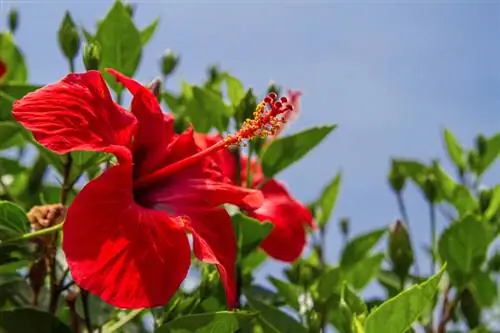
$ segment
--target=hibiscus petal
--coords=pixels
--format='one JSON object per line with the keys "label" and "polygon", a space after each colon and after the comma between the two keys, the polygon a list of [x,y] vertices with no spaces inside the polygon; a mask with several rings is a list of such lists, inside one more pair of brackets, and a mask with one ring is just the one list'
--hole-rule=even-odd
{"label": "hibiscus petal", "polygon": [[130,142],[136,123],[135,117],[113,101],[104,80],[98,71],[90,71],[80,74],[69,74],[60,81],[56,83],[48,85],[29,94],[14,103],[12,116],[26,128],[32,131],[36,140],[49,149],[61,154],[77,150],[116,152],[123,153],[123,146],[127,146]]}
{"label": "hibiscus petal", "polygon": [[100,297],[111,305],[122,308],[139,308],[165,305],[179,287],[186,276],[190,265],[190,246],[183,226],[163,212],[143,208],[134,202],[132,190],[132,164],[122,164],[107,170],[99,177],[91,182],[77,195],[69,209],[63,228],[63,247],[73,279],[79,286]]}
{"label": "hibiscus petal", "polygon": [[112,69],[106,69],[110,74],[116,77],[117,81],[124,85],[134,96],[132,101],[131,110],[138,120],[138,126],[134,138],[133,149],[135,166],[134,171],[136,178],[153,171],[164,164],[163,162],[167,157],[167,153],[166,148],[174,137],[174,118],[170,115],[164,114],[158,101],[151,91],[138,82]]}
{"label": "hibiscus petal", "polygon": [[219,272],[221,280],[225,290],[228,308],[233,308],[237,306],[235,265],[237,249],[236,239],[234,233],[232,223],[229,215],[224,209],[216,208],[217,209],[200,210],[196,213],[191,213],[190,216],[193,239],[193,246],[196,257],[200,260],[207,263],[215,264]]}
{"label": "hibiscus petal", "polygon": [[299,258],[306,244],[306,234],[304,225],[312,225],[313,219],[309,211],[301,204],[290,196],[283,185],[274,180],[270,180],[262,188],[265,198],[263,205],[258,209],[248,214],[261,221],[269,221],[275,226],[266,239],[261,243],[261,247],[272,257],[279,260],[287,262],[292,262]]}

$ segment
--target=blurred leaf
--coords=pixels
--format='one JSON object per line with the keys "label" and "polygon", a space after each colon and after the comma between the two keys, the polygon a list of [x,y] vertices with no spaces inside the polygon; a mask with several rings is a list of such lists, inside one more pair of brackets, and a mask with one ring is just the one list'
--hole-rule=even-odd
{"label": "blurred leaf", "polygon": [[287,315],[279,310],[258,300],[251,297],[247,296],[247,300],[250,307],[255,310],[259,312],[260,319],[270,326],[277,330],[277,332],[286,332],[303,333],[307,333],[307,329],[292,318]]}
{"label": "blurred leaf", "polygon": [[13,102],[23,97],[28,93],[36,90],[41,87],[36,85],[22,84],[11,84],[5,83],[0,85],[0,121],[13,119],[11,113]]}
{"label": "blurred leaf", "polygon": [[269,280],[275,287],[280,295],[283,297],[287,304],[299,312],[300,306],[299,301],[299,297],[300,293],[298,287],[290,283],[285,282],[280,280],[270,276]]}
{"label": "blurred leaf", "polygon": [[260,285],[255,285],[253,284],[246,288],[244,293],[246,297],[250,297],[257,300],[268,303],[275,303],[281,300],[282,298],[275,292],[267,288]]}
{"label": "blurred leaf", "polygon": [[19,236],[30,231],[29,224],[26,213],[19,207],[13,203],[6,201],[0,201],[0,234],[3,239]]}
{"label": "blurred leaf", "polygon": [[365,258],[373,248],[381,239],[386,233],[388,229],[384,228],[382,229],[378,229],[358,236],[350,239],[342,251],[340,264],[342,268],[347,268],[354,265]]}
{"label": "blurred leaf", "polygon": [[227,107],[220,95],[208,88],[202,88],[195,86],[192,89],[193,96],[196,108],[191,107],[187,111],[191,121],[193,121],[193,125],[196,129],[196,123],[198,118],[206,118],[206,123],[198,131],[207,132],[213,127],[223,133],[227,127],[227,121],[231,115],[231,109]]}
{"label": "blurred leaf", "polygon": [[195,314],[177,318],[161,326],[155,330],[155,333],[185,333],[189,332],[198,333],[210,333],[214,332],[227,333],[235,333],[250,323],[257,315],[256,313],[247,311],[230,312],[222,311],[221,312],[197,314]]}
{"label": "blurred leaf", "polygon": [[492,164],[497,158],[500,153],[500,133],[499,133],[487,139],[486,142],[485,152],[479,158],[479,163],[477,171],[478,175],[482,175]]}
{"label": "blurred leaf", "polygon": [[71,329],[63,323],[57,318],[46,312],[28,308],[17,308],[19,309],[0,311],[0,331],[8,333],[72,333]]}
{"label": "blurred leaf", "polygon": [[452,198],[451,196],[450,201],[457,210],[460,216],[464,216],[467,213],[474,212],[478,205],[475,198],[470,191],[467,186],[461,184],[457,184],[454,189],[452,193]]}
{"label": "blurred leaf", "polygon": [[390,299],[371,312],[366,319],[365,324],[366,333],[402,333],[407,331],[410,327],[418,318],[432,300],[437,291],[440,281],[445,269],[445,266],[438,273],[422,284],[415,285],[401,293],[395,297]]}
{"label": "blurred leaf", "polygon": [[481,309],[479,305],[471,292],[467,288],[460,294],[460,309],[462,313],[466,320],[467,325],[469,329],[473,329],[477,327],[480,323],[481,315]]}
{"label": "blurred leaf", "polygon": [[460,170],[465,170],[466,164],[464,151],[462,147],[456,138],[450,130],[446,129],[444,131],[444,137],[449,157],[453,162],[456,167]]}
{"label": "blurred leaf", "polygon": [[28,76],[28,72],[26,64],[23,55],[16,45],[12,35],[8,32],[0,33],[0,59],[5,63],[6,67],[6,72],[4,76],[0,78],[0,83],[9,82],[14,82],[23,83],[27,81]]}
{"label": "blurred leaf", "polygon": [[243,257],[247,255],[257,247],[258,247],[261,243],[273,229],[273,224],[266,222],[262,222],[247,216],[240,213],[238,213],[232,216],[233,225],[236,232],[241,234],[241,238],[240,242],[241,248],[241,253]]}
{"label": "blurred leaf", "polygon": [[[98,297],[89,293],[87,295],[88,308],[91,321],[94,328],[100,327],[106,323],[110,318],[112,314],[116,309],[103,301]],[[81,293],[78,297],[76,304],[76,311],[81,317],[85,319],[84,314],[82,301],[82,297]]]}
{"label": "blurred leaf", "polygon": [[428,172],[428,167],[421,163],[417,161],[400,159],[395,159],[394,164],[398,167],[400,171],[404,176],[408,177],[414,181],[418,186],[423,186],[423,183]]}
{"label": "blurred leaf", "polygon": [[0,124],[0,150],[9,148],[18,145],[22,141],[22,137],[18,136],[21,130],[20,124],[10,121],[2,121]]}
{"label": "blurred leaf", "polygon": [[[141,58],[142,48],[141,35],[134,24],[130,15],[121,1],[115,1],[113,6],[99,25],[96,34],[96,39],[99,43],[101,47],[101,54],[100,69],[112,68],[130,77],[134,76]],[[120,91],[124,88],[118,84],[114,78],[106,74],[110,86],[116,91]]]}
{"label": "blurred leaf", "polygon": [[303,157],[316,146],[321,143],[326,136],[337,126],[335,125],[323,126],[313,127],[298,133],[288,136],[278,138],[273,140],[262,152],[261,161],[264,174],[266,177],[271,178],[278,173],[294,163]]}
{"label": "blurred leaf", "polygon": [[492,191],[492,193],[490,201],[487,209],[484,214],[485,218],[489,220],[490,219],[497,213],[500,207],[500,185],[497,185]]}
{"label": "blurred leaf", "polygon": [[[0,175],[6,175],[8,174],[13,175],[25,170],[26,168],[19,163],[18,161],[11,159],[3,157],[0,157]],[[1,129],[1,124],[0,127]]]}
{"label": "blurred leaf", "polygon": [[317,283],[317,287],[318,295],[321,299],[325,300],[331,297],[332,293],[340,293],[342,285],[343,277],[341,269],[337,266],[338,267],[331,267],[324,270],[323,271],[320,276]]}
{"label": "blurred leaf", "polygon": [[245,96],[245,91],[242,82],[238,79],[228,74],[225,75],[225,80],[227,87],[228,95],[231,102],[234,107],[236,107],[241,101]]}
{"label": "blurred leaf", "polygon": [[354,288],[358,290],[362,290],[372,279],[378,275],[383,259],[384,261],[385,256],[382,252],[371,256],[366,257],[359,261],[353,266],[350,266],[346,271],[346,279]]}
{"label": "blurred leaf", "polygon": [[242,259],[243,274],[248,272],[248,273],[252,272],[263,263],[267,260],[268,256],[264,251],[260,250],[256,250],[251,252],[246,256]]}
{"label": "blurred leaf", "polygon": [[348,306],[354,315],[355,314],[361,314],[366,312],[367,308],[365,303],[363,299],[353,290],[347,285],[349,284],[344,283],[343,285],[342,294],[342,298],[344,301]]}
{"label": "blurred leaf", "polygon": [[464,286],[478,269],[485,259],[487,250],[494,237],[491,227],[487,223],[469,215],[450,225],[443,233],[439,241],[439,252],[443,262],[447,262],[448,272],[451,280],[455,287],[460,288]]}
{"label": "blurred leaf", "polygon": [[146,45],[150,40],[153,36],[158,26],[159,22],[159,18],[157,18],[151,22],[147,27],[140,31],[140,37],[142,46]]}
{"label": "blurred leaf", "polygon": [[469,289],[475,297],[481,306],[485,307],[489,307],[493,305],[497,299],[498,293],[497,286],[494,279],[487,273],[482,271],[475,273],[471,281]]}
{"label": "blurred leaf", "polygon": [[316,206],[316,216],[319,226],[325,226],[329,220],[333,211],[335,207],[339,192],[341,183],[341,174],[340,171],[324,189]]}

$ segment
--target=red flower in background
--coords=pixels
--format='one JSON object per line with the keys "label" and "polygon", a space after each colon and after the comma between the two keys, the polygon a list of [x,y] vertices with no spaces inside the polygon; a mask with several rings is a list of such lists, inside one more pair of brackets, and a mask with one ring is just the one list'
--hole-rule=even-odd
{"label": "red flower in background", "polygon": [[4,77],[7,72],[7,67],[5,63],[1,60],[0,61],[0,79]]}
{"label": "red flower in background", "polygon": [[[248,215],[262,221],[269,221],[275,226],[271,232],[261,244],[262,249],[273,258],[287,262],[292,262],[299,258],[306,244],[306,233],[305,226],[315,228],[312,216],[308,209],[302,204],[293,198],[282,183],[274,179],[270,179],[265,181],[263,186],[260,189],[264,195],[264,201],[263,205],[256,209],[248,211]],[[236,161],[235,156],[228,150],[224,150],[217,153],[214,159],[228,177],[236,184],[237,180]],[[257,161],[252,159],[250,168],[252,175],[252,187],[256,188],[265,180],[260,166]],[[210,135],[196,134],[196,138],[200,145],[211,146],[217,143],[220,139],[220,135]],[[248,161],[247,157],[241,156],[241,183],[245,185],[247,176],[246,168]]]}
{"label": "red flower in background", "polygon": [[190,249],[186,232],[193,233],[194,253],[202,261],[216,265],[225,289],[229,307],[235,306],[235,273],[236,243],[230,218],[220,204],[230,203],[252,211],[262,204],[262,192],[233,185],[220,171],[209,155],[257,134],[265,126],[290,108],[275,100],[276,96],[266,97],[266,103],[260,105],[260,118],[247,122],[242,131],[204,150],[197,146],[191,128],[179,135],[174,133],[172,117],[163,114],[155,97],[147,88],[113,70],[108,71],[134,95],[130,113],[114,102],[100,73],[94,70],[83,74],[70,74],[60,81],[29,94],[14,104],[13,114],[16,119],[32,132],[36,140],[49,149],[60,154],[81,150],[113,153],[117,157],[118,163],[87,184],[74,200],[69,208],[64,226],[63,248],[73,277],[77,284],[111,304],[123,308],[153,307],[166,304],[186,276],[190,263]]}

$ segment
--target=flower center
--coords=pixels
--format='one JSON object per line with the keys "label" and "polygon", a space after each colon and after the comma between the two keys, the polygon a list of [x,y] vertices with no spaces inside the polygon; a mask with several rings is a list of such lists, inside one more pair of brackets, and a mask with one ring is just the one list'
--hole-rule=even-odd
{"label": "flower center", "polygon": [[134,181],[134,189],[141,189],[153,184],[176,172],[201,161],[204,158],[222,149],[235,145],[240,145],[243,141],[252,139],[256,137],[264,137],[274,135],[285,121],[284,113],[293,110],[286,97],[281,97],[278,101],[276,93],[270,93],[257,107],[254,113],[254,118],[246,120],[239,131],[230,135],[213,145],[193,155],[164,167],[142,177]]}

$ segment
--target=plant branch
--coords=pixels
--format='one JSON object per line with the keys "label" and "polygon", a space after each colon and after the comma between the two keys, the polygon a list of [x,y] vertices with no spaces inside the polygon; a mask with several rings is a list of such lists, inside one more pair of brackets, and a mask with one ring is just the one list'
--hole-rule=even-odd
{"label": "plant branch", "polygon": [[446,328],[452,317],[453,312],[455,308],[458,303],[458,297],[451,301],[450,300],[451,285],[449,282],[445,290],[443,298],[443,303],[441,317],[440,321],[437,328],[437,333],[444,333],[446,332]]}
{"label": "plant branch", "polygon": [[80,293],[82,302],[84,321],[88,332],[92,332],[92,326],[90,316],[88,300],[88,293],[85,289],[80,289]]}
{"label": "plant branch", "polygon": [[[242,237],[241,232],[241,228],[239,225],[237,232],[237,247],[238,251],[236,261],[236,300],[238,308],[241,307],[241,300],[243,280],[241,262],[242,259],[241,254],[241,243]],[[242,184],[241,173],[241,169],[240,148],[238,147],[232,151],[235,158],[236,166],[236,184]]]}

